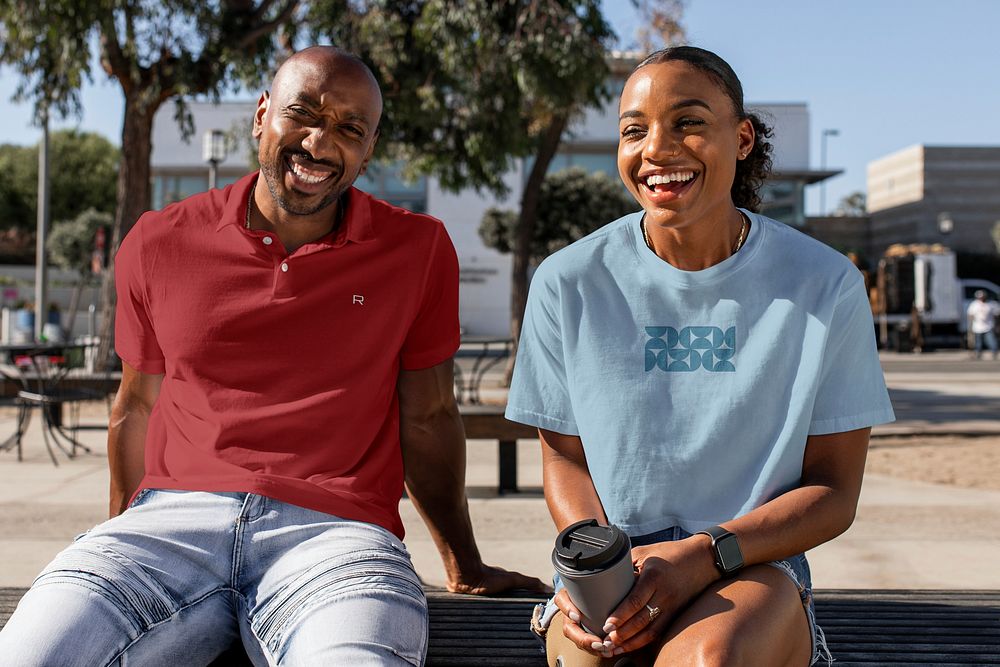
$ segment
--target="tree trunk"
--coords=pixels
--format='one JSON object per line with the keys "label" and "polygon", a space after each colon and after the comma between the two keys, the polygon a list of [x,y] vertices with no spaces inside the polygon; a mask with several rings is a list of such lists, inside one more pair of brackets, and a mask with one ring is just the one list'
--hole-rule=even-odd
{"label": "tree trunk", "polygon": [[77,278],[72,293],[66,322],[63,324],[67,341],[73,339],[72,333],[75,323],[76,316],[81,294],[86,280],[81,275]]}
{"label": "tree trunk", "polygon": [[160,102],[146,103],[140,99],[148,95],[148,91],[137,90],[133,95],[126,95],[120,160],[117,184],[117,207],[108,250],[108,266],[103,275],[101,291],[101,312],[100,345],[98,350],[97,363],[99,368],[107,368],[112,344],[116,298],[114,279],[114,257],[122,240],[144,211],[149,210],[151,195],[150,164],[152,120]]}
{"label": "tree trunk", "polygon": [[506,371],[506,384],[509,386],[518,347],[521,328],[524,317],[528,290],[528,271],[531,259],[531,247],[535,232],[537,211],[542,185],[549,166],[557,151],[569,117],[569,113],[559,113],[553,117],[543,132],[533,166],[524,187],[519,214],[515,230],[515,245],[513,251],[511,290],[511,336],[513,340],[512,352]]}

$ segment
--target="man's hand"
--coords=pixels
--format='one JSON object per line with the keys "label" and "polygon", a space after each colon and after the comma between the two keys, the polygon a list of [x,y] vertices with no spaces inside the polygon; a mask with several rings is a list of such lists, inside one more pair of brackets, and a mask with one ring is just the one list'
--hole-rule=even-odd
{"label": "man's hand", "polygon": [[542,592],[548,588],[538,579],[484,564],[475,543],[465,490],[466,454],[464,429],[453,392],[453,363],[451,359],[431,368],[400,373],[398,388],[400,411],[400,435],[406,484],[411,501],[424,520],[442,558],[450,591],[464,593],[488,595],[516,588]]}
{"label": "man's hand", "polygon": [[448,582],[447,588],[450,592],[473,595],[492,595],[509,590],[523,590],[551,595],[553,589],[541,580],[521,573],[483,564],[475,577],[466,578],[466,573],[462,572],[462,579]]}

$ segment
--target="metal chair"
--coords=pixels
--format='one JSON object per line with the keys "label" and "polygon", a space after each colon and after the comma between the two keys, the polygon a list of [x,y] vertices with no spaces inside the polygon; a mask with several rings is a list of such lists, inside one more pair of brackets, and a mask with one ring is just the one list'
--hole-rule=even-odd
{"label": "metal chair", "polygon": [[[90,449],[76,438],[79,422],[79,403],[94,398],[87,391],[67,389],[60,386],[71,365],[64,349],[41,345],[36,349],[15,356],[13,364],[22,387],[15,400],[18,410],[16,432],[0,449],[16,447],[18,460],[22,460],[22,441],[30,420],[31,411],[37,408],[41,414],[42,434],[47,451],[54,465],[59,466],[54,449],[58,448],[70,459],[75,458],[79,449],[91,453]],[[62,420],[62,408],[70,405],[70,415],[73,420],[72,434],[65,429]]]}

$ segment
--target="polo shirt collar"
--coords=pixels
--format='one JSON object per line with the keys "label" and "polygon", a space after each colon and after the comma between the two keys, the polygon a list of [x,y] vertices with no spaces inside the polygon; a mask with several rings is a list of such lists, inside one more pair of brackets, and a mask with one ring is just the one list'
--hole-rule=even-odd
{"label": "polo shirt collar", "polygon": [[[317,241],[338,247],[348,242],[361,243],[374,240],[375,236],[372,223],[369,196],[352,186],[345,195],[346,209],[341,225],[335,233],[328,235]],[[248,200],[251,189],[257,181],[260,172],[256,171],[242,178],[232,185],[216,229],[218,231],[229,225],[235,225],[241,228],[245,225]]]}

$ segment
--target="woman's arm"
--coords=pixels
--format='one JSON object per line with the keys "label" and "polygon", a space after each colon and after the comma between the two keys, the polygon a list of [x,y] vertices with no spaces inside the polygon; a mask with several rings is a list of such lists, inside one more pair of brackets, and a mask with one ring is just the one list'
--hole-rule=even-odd
{"label": "woman's arm", "polygon": [[[747,566],[783,559],[815,547],[843,533],[853,522],[860,492],[870,433],[870,427],[847,432],[808,437],[799,486],[777,497],[743,516],[721,525],[737,536]],[[714,566],[709,536],[699,534],[676,542],[668,542],[632,549],[641,574],[629,595],[608,619],[617,629],[610,637],[616,646],[631,651],[651,641],[654,635],[643,631],[649,624],[645,622],[628,623],[638,613],[647,614],[646,604],[660,607],[665,618],[671,616],[722,576]]]}
{"label": "woman's arm", "polygon": [[848,529],[853,522],[861,488],[871,429],[865,428],[853,431],[809,437],[804,456],[802,477],[799,486],[724,526],[737,535],[747,564],[768,562],[804,552],[836,537]]}
{"label": "woman's arm", "polygon": [[561,531],[571,524],[584,519],[597,518],[600,523],[607,524],[607,519],[590,475],[580,437],[539,429],[542,452],[543,481],[546,503],[557,529]]}
{"label": "woman's arm", "polygon": [[[539,429],[542,450],[543,480],[546,502],[557,529],[561,531],[571,524],[584,519],[596,518],[601,524],[607,524],[607,518],[590,475],[580,437]],[[579,611],[570,599],[565,589],[560,589],[553,601],[566,617],[562,633],[580,648],[595,655],[610,656],[607,651],[600,651],[603,646],[599,638],[585,631],[579,623],[581,619]]]}

